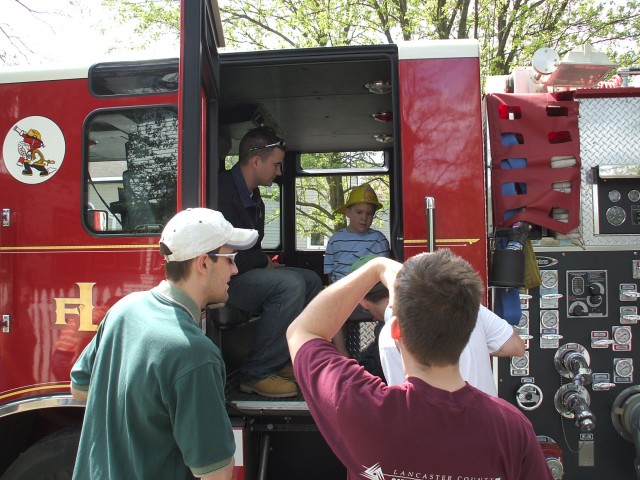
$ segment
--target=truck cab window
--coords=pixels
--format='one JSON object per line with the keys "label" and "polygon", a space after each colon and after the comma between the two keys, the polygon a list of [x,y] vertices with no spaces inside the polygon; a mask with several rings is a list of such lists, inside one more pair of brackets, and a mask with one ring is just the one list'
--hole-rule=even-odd
{"label": "truck cab window", "polygon": [[142,95],[159,94],[175,92],[178,88],[178,59],[165,59],[161,60],[155,60],[128,62],[109,62],[96,64],[89,71],[89,87],[92,94],[98,97]]}
{"label": "truck cab window", "polygon": [[364,151],[360,152],[334,152],[306,154],[300,155],[299,165],[295,188],[296,202],[296,251],[323,250],[327,241],[334,233],[347,225],[345,215],[335,213],[336,209],[344,204],[353,188],[368,183],[372,186],[383,206],[375,215],[372,227],[382,232],[390,239],[390,228],[389,201],[390,197],[389,178],[386,156],[380,151]]}
{"label": "truck cab window", "polygon": [[89,231],[97,233],[140,234],[156,234],[160,232],[167,220],[176,213],[177,169],[177,113],[174,107],[164,106],[155,106],[102,111],[91,116],[85,124],[85,167],[84,171],[85,185],[85,226]]}

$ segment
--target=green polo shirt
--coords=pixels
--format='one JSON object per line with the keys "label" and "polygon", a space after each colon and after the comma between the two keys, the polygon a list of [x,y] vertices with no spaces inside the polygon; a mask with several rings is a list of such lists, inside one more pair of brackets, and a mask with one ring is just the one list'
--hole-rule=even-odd
{"label": "green polo shirt", "polygon": [[179,479],[210,474],[225,467],[231,462],[235,449],[233,434],[225,405],[225,367],[219,350],[202,332],[199,326],[200,309],[186,294],[165,281],[150,291],[134,293],[123,298],[109,310],[92,341],[88,344],[71,371],[72,387],[89,393],[74,475],[75,480],[102,479]]}

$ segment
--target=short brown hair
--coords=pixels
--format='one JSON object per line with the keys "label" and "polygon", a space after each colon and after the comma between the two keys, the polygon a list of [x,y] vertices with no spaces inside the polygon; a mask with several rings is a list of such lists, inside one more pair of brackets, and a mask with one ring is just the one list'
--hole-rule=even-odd
{"label": "short brown hair", "polygon": [[260,148],[266,145],[275,144],[282,141],[271,127],[258,127],[248,132],[241,140],[239,146],[239,163],[245,166],[253,155],[258,155],[263,161],[267,159],[276,146],[265,148]]}
{"label": "short brown hair", "polygon": [[442,249],[432,253],[426,253],[415,256],[406,261],[397,276],[394,286],[395,292],[394,313],[397,317],[404,345],[417,361],[426,366],[443,366],[457,363],[461,353],[468,341],[476,322],[483,291],[482,281],[470,264],[447,249]]}

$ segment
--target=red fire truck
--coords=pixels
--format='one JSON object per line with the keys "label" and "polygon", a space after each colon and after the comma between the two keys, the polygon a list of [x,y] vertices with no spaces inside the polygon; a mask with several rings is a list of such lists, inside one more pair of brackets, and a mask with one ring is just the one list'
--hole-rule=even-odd
{"label": "red fire truck", "polygon": [[[637,322],[640,216],[640,168],[634,150],[640,131],[637,120],[640,92],[635,88],[593,89],[594,79],[610,72],[613,65],[558,60],[548,51],[529,68],[490,82],[482,99],[478,44],[473,41],[436,41],[389,45],[286,50],[217,54],[223,40],[215,1],[183,1],[181,59],[97,63],[86,69],[0,72],[0,131],[2,135],[0,257],[0,479],[70,478],[84,409],[69,394],[69,368],[96,330],[107,309],[128,293],[153,287],[164,277],[157,245],[162,225],[180,208],[217,205],[216,179],[237,152],[238,141],[249,128],[271,125],[288,143],[283,175],[266,194],[269,220],[264,248],[288,265],[310,268],[322,275],[323,251],[328,232],[317,224],[316,210],[332,207],[330,185],[352,186],[373,181],[385,205],[377,226],[388,234],[394,257],[401,260],[430,249],[449,248],[469,261],[487,282],[487,302],[506,305],[515,290],[516,302],[507,307],[528,347],[526,356],[495,362],[499,395],[515,404],[531,419],[556,479],[633,478],[640,389],[634,382],[632,336]],[[345,471],[321,438],[302,397],[277,401],[239,392],[235,375],[249,345],[257,315],[222,308],[203,311],[203,330],[221,349],[228,369],[227,400],[237,443],[235,479],[345,478]],[[520,278],[504,278],[496,263],[515,265],[524,260],[500,245],[500,240],[531,240],[541,275],[541,285],[525,289]],[[373,327],[366,319],[351,325],[354,351],[365,342]]]}

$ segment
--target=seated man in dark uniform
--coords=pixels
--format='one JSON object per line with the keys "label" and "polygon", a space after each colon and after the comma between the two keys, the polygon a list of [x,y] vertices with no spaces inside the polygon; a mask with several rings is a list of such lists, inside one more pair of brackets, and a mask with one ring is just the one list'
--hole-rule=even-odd
{"label": "seated man in dark uniform", "polygon": [[284,266],[273,262],[262,249],[261,242],[264,236],[265,208],[259,190],[259,186],[270,186],[277,176],[282,175],[282,164],[285,152],[285,143],[271,129],[261,127],[250,131],[242,139],[239,146],[239,161],[230,170],[222,172],[219,178],[219,209],[235,227],[256,229],[259,233],[259,240],[253,248],[239,252],[236,261],[239,272],[230,282],[228,304],[245,311],[261,313],[253,345],[241,369],[240,376],[240,390],[274,398],[295,396],[298,392],[294,379],[285,336],[286,328],[322,288],[321,278],[311,270]]}

